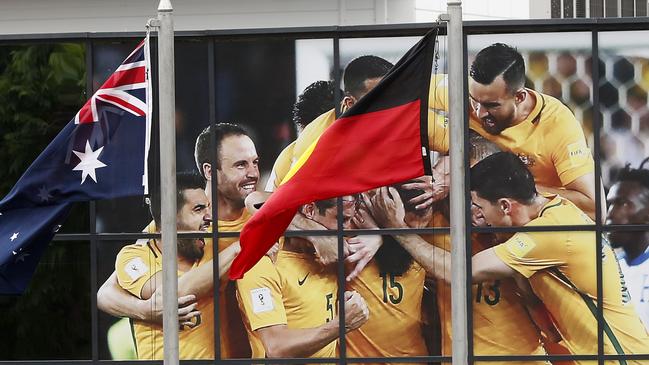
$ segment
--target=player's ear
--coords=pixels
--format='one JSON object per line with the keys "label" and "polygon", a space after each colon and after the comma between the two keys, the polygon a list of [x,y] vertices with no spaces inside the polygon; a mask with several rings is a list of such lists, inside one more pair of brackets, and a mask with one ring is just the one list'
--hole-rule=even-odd
{"label": "player's ear", "polygon": [[344,112],[345,112],[355,104],[357,100],[352,96],[350,95],[346,95],[343,99],[341,103],[341,111]]}
{"label": "player's ear", "polygon": [[517,105],[521,103],[525,100],[527,96],[527,92],[523,89],[525,88],[521,88],[514,93],[515,102]]}
{"label": "player's ear", "polygon": [[507,215],[510,215],[512,210],[511,200],[504,198],[502,198],[498,200],[498,205],[503,212],[504,213]]}
{"label": "player's ear", "polygon": [[202,167],[204,176],[207,180],[211,180],[212,175],[211,170],[211,164],[209,163],[203,163]]}
{"label": "player's ear", "polygon": [[301,209],[303,215],[308,218],[311,219],[313,219],[315,215],[315,211],[316,207],[315,208],[315,203],[311,202],[313,203],[304,204]]}

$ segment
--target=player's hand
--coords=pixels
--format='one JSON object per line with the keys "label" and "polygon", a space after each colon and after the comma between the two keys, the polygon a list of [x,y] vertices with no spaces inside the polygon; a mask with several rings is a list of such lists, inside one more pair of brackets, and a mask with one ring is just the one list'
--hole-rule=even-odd
{"label": "player's hand", "polygon": [[356,213],[352,219],[355,227],[361,229],[377,229],[378,225],[374,219],[374,218],[370,213],[369,209],[362,199],[357,206]]}
{"label": "player's hand", "polygon": [[[187,295],[178,298],[178,317],[179,325],[181,329],[185,326],[192,328],[196,325],[194,318],[200,316],[201,312],[196,309],[197,304],[195,295]],[[143,318],[144,321],[162,325],[163,319],[163,304],[162,291],[158,290],[151,298],[143,302],[147,310],[142,312],[146,315]]]}
{"label": "player's hand", "polygon": [[196,298],[194,295],[187,295],[178,298],[178,316],[179,326],[181,330],[194,328],[199,322],[197,320],[201,313],[200,311],[196,309],[197,305]]}
{"label": "player's hand", "polygon": [[365,301],[357,291],[345,291],[344,295],[345,301],[345,330],[348,332],[360,328],[369,318],[369,310]]}
{"label": "player's hand", "polygon": [[254,191],[247,196],[244,201],[245,206],[249,213],[253,214],[257,212],[261,207],[266,200],[270,197],[271,193],[258,191]]}
{"label": "player's hand", "polygon": [[364,203],[370,210],[370,212],[380,227],[397,228],[403,228],[408,226],[404,223],[405,213],[405,209],[396,189],[389,187],[383,187],[378,189],[378,191],[371,199],[368,194],[363,193],[362,195]]}
{"label": "player's hand", "polygon": [[433,180],[432,176],[423,176],[418,178],[411,180],[401,185],[402,188],[406,190],[418,190],[422,192],[420,194],[412,198],[408,202],[409,204],[414,205],[416,209],[420,210],[425,209],[429,207],[433,204],[434,200],[433,189]]}
{"label": "player's hand", "polygon": [[432,170],[432,181],[433,203],[444,199],[448,197],[451,183],[450,178],[450,156],[441,156],[435,165]]}
{"label": "player's hand", "polygon": [[358,236],[347,239],[350,254],[344,261],[355,266],[346,278],[348,282],[359,276],[361,272],[372,259],[382,244],[382,237],[379,235],[361,235],[363,236]]}

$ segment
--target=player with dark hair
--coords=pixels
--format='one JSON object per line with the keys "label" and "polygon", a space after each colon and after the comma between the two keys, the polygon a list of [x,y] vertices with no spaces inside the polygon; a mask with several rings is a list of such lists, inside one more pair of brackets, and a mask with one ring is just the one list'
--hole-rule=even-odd
{"label": "player with dark hair", "polygon": [[[218,206],[218,218],[217,223],[219,232],[239,232],[250,216],[245,208],[244,199],[255,190],[259,175],[257,155],[255,145],[243,128],[236,124],[218,123],[214,129],[208,127],[197,137],[194,155],[199,170],[206,181],[203,182],[208,201],[212,202],[211,178],[217,177],[217,193],[214,200]],[[240,250],[240,246],[236,237],[223,237],[218,240],[219,263],[219,278],[221,278],[219,312],[221,327],[221,354],[222,358],[235,357],[249,357],[251,349],[247,345],[245,329],[241,320],[235,295],[234,285],[229,283],[226,275],[232,262]],[[183,318],[195,314],[191,302],[197,298],[203,298],[210,302],[210,308],[205,310],[213,312],[213,300],[212,291],[214,290],[212,252],[212,239],[206,239],[203,260],[206,264],[189,271],[179,281],[179,313]],[[155,314],[160,312],[161,300],[154,305],[134,298],[118,288],[114,273],[107,280],[98,293],[98,307],[111,315],[133,318],[146,318],[152,321],[160,320]],[[216,169],[212,170],[211,157],[212,151],[216,151]],[[216,149],[211,146],[211,133],[215,133]],[[150,232],[156,230],[156,224],[152,223],[145,229]],[[142,308],[149,309],[143,314]],[[213,345],[210,349],[213,358]]]}
{"label": "player with dark hair", "polygon": [[[541,344],[541,335],[535,326],[518,294],[518,290],[513,280],[486,280],[473,285],[474,353],[482,355],[542,355],[546,353]],[[395,240],[402,245],[426,271],[428,277],[437,279],[436,291],[441,329],[442,355],[450,355],[452,341],[450,283],[450,234],[414,235],[395,235]],[[382,227],[404,228],[449,227],[449,215],[448,200],[439,201],[428,211],[415,210],[405,202],[407,197],[397,188],[390,191],[391,198],[385,199],[381,197],[387,193],[386,189],[371,198],[366,195],[365,202]],[[472,164],[500,151],[497,146],[471,130],[469,138],[470,144],[469,156]],[[490,247],[493,243],[492,235],[472,235],[472,252],[475,254]],[[559,340],[553,327],[535,317],[536,322],[554,341]],[[526,364],[543,364],[543,362],[522,362]],[[517,339],[514,343],[511,338]]]}
{"label": "player with dark hair", "polygon": [[[197,167],[203,177],[207,180],[206,187],[206,192],[211,200],[212,195],[211,186],[211,180],[215,170],[217,174],[217,184],[218,190],[217,199],[219,215],[219,219],[232,220],[238,218],[244,213],[243,202],[246,196],[256,190],[256,185],[259,178],[258,159],[254,143],[244,128],[236,124],[224,123],[217,123],[213,131],[210,125],[202,131],[197,138],[194,153]],[[211,163],[212,153],[216,150],[216,170],[212,169]],[[214,133],[216,141],[216,149],[211,146],[211,133]]]}
{"label": "player with dark hair", "polygon": [[[292,113],[293,119],[298,135],[313,121],[319,116],[328,111],[334,109],[334,102],[335,86],[333,81],[316,81],[306,87],[294,105]],[[265,191],[272,192],[279,186],[284,176],[288,173],[293,162],[295,141],[293,141],[281,151],[276,159],[265,187]]]}
{"label": "player with dark hair", "polygon": [[[154,292],[159,294],[162,286],[162,243],[160,239],[141,239],[134,244],[123,247],[117,256],[115,266],[117,281],[120,287],[134,297],[147,301],[152,300],[162,300],[154,297]],[[211,221],[208,201],[204,191],[204,182],[199,175],[179,173],[177,177],[177,231],[206,231]],[[213,309],[211,300],[199,300],[195,306],[201,313],[193,312],[188,316],[181,316],[182,323],[188,326],[179,333],[180,358],[185,359],[210,359],[214,357],[213,349],[214,339],[212,331],[213,323]],[[133,330],[138,358],[147,360],[162,359],[163,351],[162,329],[160,325],[136,319],[132,321]],[[194,267],[205,263],[204,249],[206,244],[203,239],[193,239],[179,238],[177,242],[178,246],[178,268],[180,273],[184,273]],[[149,199],[150,209],[157,226],[160,227],[159,185],[153,189]],[[98,294],[98,301],[102,296]]]}
{"label": "player with dark hair", "polygon": [[[501,149],[518,155],[534,175],[537,190],[548,193],[559,194],[570,200],[593,218],[595,217],[595,187],[594,162],[581,126],[572,113],[562,102],[550,96],[525,88],[525,64],[522,56],[515,48],[501,43],[495,43],[478,52],[470,68],[469,76],[470,127],[486,138],[496,143]],[[446,75],[434,75],[431,84],[429,108],[444,110],[448,110],[447,83]]]}
{"label": "player with dark hair", "polygon": [[350,107],[377,85],[386,74],[391,70],[394,65],[383,58],[371,55],[366,55],[353,59],[347,66],[344,71],[343,78],[345,93],[345,97],[343,100],[343,112]]}
{"label": "player with dark hair", "polygon": [[[354,260],[354,256],[359,254],[355,247],[360,240],[377,240],[380,246],[368,264],[348,281],[348,288],[357,291],[366,301],[372,315],[364,326],[346,335],[348,357],[399,357],[426,356],[430,354],[424,334],[425,327],[423,318],[422,305],[426,272],[400,244],[391,236],[365,236],[350,237],[348,241],[352,255],[346,261]],[[361,204],[358,208],[359,213],[354,219],[355,228],[376,229],[377,225],[366,207]],[[424,220],[428,223],[425,217],[429,217],[432,209],[418,210],[412,204],[406,220],[413,225]],[[412,195],[413,190],[405,190],[399,184],[399,190],[405,195]],[[361,248],[365,244],[358,244]]]}
{"label": "player with dark hair", "polygon": [[496,43],[481,50],[476,57],[470,68],[469,74],[473,80],[483,85],[490,85],[497,77],[501,75],[508,91],[513,94],[525,86],[525,66],[523,56],[513,48],[503,43]]}
{"label": "player with dark hair", "polygon": [[[595,231],[572,231],[568,232],[536,232],[516,233],[505,242],[474,256],[472,262],[472,276],[474,281],[520,276],[528,278],[532,288],[551,313],[566,345],[573,354],[594,353],[597,349],[597,288]],[[473,204],[481,209],[488,224],[514,227],[525,226],[581,225],[593,224],[592,220],[571,202],[559,196],[537,194],[532,175],[518,157],[510,153],[498,153],[485,159],[471,169],[471,191]],[[602,254],[604,354],[649,353],[649,336],[639,319],[631,303],[624,279],[612,249],[605,240]],[[627,364],[639,364],[643,361],[627,360]]]}
{"label": "player with dark hair", "polygon": [[335,85],[333,81],[324,81],[320,80],[314,82],[307,86],[299,96],[293,107],[292,116],[293,123],[295,124],[298,135],[303,129],[320,115],[332,109],[335,105]]}
{"label": "player with dark hair", "polygon": [[[274,264],[268,257],[264,257],[237,282],[237,293],[241,309],[245,319],[253,352],[253,358],[310,357],[337,357],[337,340],[339,332],[339,322],[336,308],[338,288],[335,267],[321,265],[316,258],[316,253],[311,243],[302,237],[287,237]],[[329,229],[337,229],[337,210],[335,198],[303,205],[298,214],[315,221]],[[345,291],[345,332],[352,333],[367,321],[369,314],[367,306],[362,296],[353,291]],[[353,205],[348,205],[343,211],[343,227],[348,228],[355,213]]]}
{"label": "player with dark hair", "polygon": [[[608,238],[613,247],[620,250],[619,262],[627,284],[632,301],[645,326],[649,329],[649,231],[627,231],[618,230],[608,232]],[[638,169],[631,168],[628,164],[619,173],[616,181],[610,189],[607,197],[608,209],[606,220],[606,224],[626,224],[649,225],[649,170],[642,168],[649,159],[645,159],[640,165]]]}

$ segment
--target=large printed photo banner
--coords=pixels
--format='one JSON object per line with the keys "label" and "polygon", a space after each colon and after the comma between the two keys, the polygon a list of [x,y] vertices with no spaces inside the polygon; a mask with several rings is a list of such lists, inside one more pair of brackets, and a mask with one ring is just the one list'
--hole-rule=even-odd
{"label": "large printed photo banner", "polygon": [[[240,280],[233,282],[222,280],[219,286],[220,310],[216,317],[210,316],[212,249],[216,245],[220,263],[229,261],[239,252],[237,238],[220,239],[216,244],[209,239],[185,241],[187,255],[198,254],[195,266],[179,278],[180,292],[198,294],[198,300],[182,298],[180,311],[189,313],[183,324],[181,348],[183,358],[222,358],[275,357],[336,357],[336,334],[325,345],[309,352],[289,350],[272,339],[286,339],[289,334],[277,332],[287,322],[311,330],[337,321],[338,291],[334,267],[322,264],[337,257],[337,238],[319,236],[285,239],[279,252],[272,250]],[[452,335],[449,274],[436,270],[449,262],[450,240],[446,233],[429,235],[359,236],[345,240],[345,253],[352,263],[363,261],[362,251],[380,242],[380,248],[358,273],[350,264],[347,273],[350,277],[345,302],[358,304],[361,311],[348,310],[359,321],[347,335],[347,357],[450,355]],[[181,204],[197,214],[187,216],[185,230],[209,230],[200,218],[212,213],[204,210],[205,201],[242,200],[249,196],[264,200],[260,190],[275,191],[294,164],[313,140],[334,121],[335,85],[324,76],[296,92],[295,104],[279,115],[295,117],[299,138],[286,137],[280,123],[272,134],[263,132],[262,121],[252,123],[232,117],[204,131],[208,124],[196,126],[184,118],[183,128],[195,129],[195,137],[186,136],[178,145],[190,146],[178,154],[194,157],[187,165],[208,181],[202,195],[199,182],[188,183],[192,194],[183,194]],[[515,283],[509,279],[482,280],[474,285],[474,352],[480,355],[596,354],[596,332],[590,331],[595,315],[584,322],[574,321],[569,312],[556,314],[556,299],[530,308],[520,300]],[[421,176],[414,179],[393,184],[390,190],[343,196],[343,228],[390,227],[396,213],[388,203],[398,197],[403,202],[406,224],[411,227],[448,227],[448,204],[437,195],[432,205],[431,176]],[[548,52],[544,49],[526,49],[514,38],[506,42],[517,47],[525,60],[530,96],[541,101],[531,110],[546,119],[560,104],[551,99],[560,96],[551,90],[552,82],[535,81],[534,75],[561,81],[570,69],[548,67],[543,71],[543,59],[558,57],[585,60],[588,55]],[[619,299],[624,316],[628,316],[628,333],[617,329],[620,319],[605,313],[608,328],[606,354],[647,353],[642,344],[631,344],[627,334],[643,339],[640,323],[620,285],[619,275],[611,279],[614,255],[607,249],[605,295]],[[446,119],[445,76],[441,72],[432,74],[429,127],[431,145],[438,146],[436,182],[443,177],[448,134],[430,131],[444,131],[452,121]],[[116,284],[153,279],[160,254],[154,241],[142,241],[133,248],[150,261],[131,256],[118,259],[125,270],[117,270]],[[300,206],[290,229],[338,229],[336,200],[327,199]],[[470,135],[470,157],[480,159],[502,150],[514,151],[527,168],[539,162],[533,154],[515,151],[482,129]],[[575,165],[592,163],[592,128],[581,123],[585,112],[562,100],[584,139],[566,160]],[[213,219],[219,232],[240,232],[259,204],[249,204],[242,214],[225,215],[226,209]],[[583,278],[565,277],[562,285],[578,313],[592,313],[589,300],[580,296]],[[155,322],[153,294],[137,284],[128,290],[152,308],[147,321]],[[502,243],[487,234],[473,238],[473,255]],[[344,80],[340,107],[343,111],[361,98]],[[418,242],[440,260],[431,262],[412,255],[407,242]],[[521,256],[531,245],[545,245],[541,237],[523,236],[522,247],[510,252]],[[155,324],[140,323],[146,330],[135,338],[149,336],[153,344],[162,339],[154,333]],[[158,358],[161,347],[152,352],[141,351],[136,340],[132,353],[143,358]],[[533,176],[544,181],[561,181],[561,172],[543,175],[532,169]],[[565,341],[574,330],[585,335],[581,342]],[[309,315],[297,321],[292,312],[312,308]],[[490,39],[471,53],[470,65],[475,54],[493,43]],[[311,102],[318,106],[310,117],[303,108]],[[218,317],[220,343],[211,330]],[[209,133],[216,133],[218,148],[209,144]],[[219,150],[217,169],[212,167],[213,150]],[[523,343],[512,344],[510,334],[516,332]],[[125,323],[117,322],[113,328],[127,331]],[[380,320],[387,316],[394,319],[390,327]],[[582,235],[580,239],[595,242],[594,235]],[[126,250],[117,242],[112,254]],[[548,266],[540,275],[555,275]],[[217,190],[212,192],[212,179],[217,179]],[[483,106],[474,100],[473,112]],[[579,97],[579,83],[571,96]],[[594,272],[585,279],[594,284]],[[252,82],[242,74],[241,83]],[[486,218],[479,214],[476,225]],[[385,73],[392,66],[383,64]],[[347,65],[359,57],[351,56]]]}

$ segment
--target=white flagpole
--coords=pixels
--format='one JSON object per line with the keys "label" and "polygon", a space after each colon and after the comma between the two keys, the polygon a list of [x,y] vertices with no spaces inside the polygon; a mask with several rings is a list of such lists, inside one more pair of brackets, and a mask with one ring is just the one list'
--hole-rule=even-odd
{"label": "white flagpole", "polygon": [[163,313],[164,365],[179,365],[179,357],[177,295],[178,290],[177,259],[176,200],[176,191],[175,108],[174,49],[173,9],[170,0],[160,0],[158,8],[158,19],[159,23],[158,38],[159,86],[160,155],[161,193],[161,218],[162,222],[161,233],[163,248],[162,252],[163,264]]}
{"label": "white flagpole", "polygon": [[448,43],[449,73],[448,77],[449,97],[450,141],[456,142],[450,144],[451,185],[450,194],[450,211],[451,255],[452,275],[451,280],[453,341],[452,342],[452,364],[457,365],[466,365],[468,361],[468,337],[473,333],[468,333],[467,322],[467,291],[466,238],[466,201],[465,196],[466,186],[464,176],[465,165],[464,156],[464,126],[465,122],[464,67],[463,29],[461,0],[449,0],[447,4],[448,8]]}

